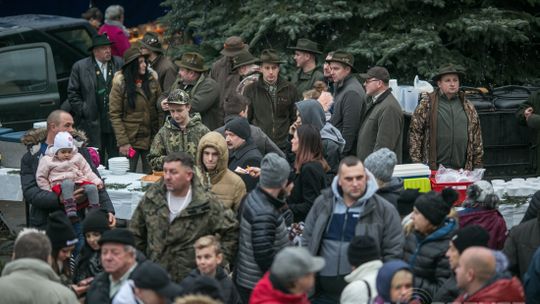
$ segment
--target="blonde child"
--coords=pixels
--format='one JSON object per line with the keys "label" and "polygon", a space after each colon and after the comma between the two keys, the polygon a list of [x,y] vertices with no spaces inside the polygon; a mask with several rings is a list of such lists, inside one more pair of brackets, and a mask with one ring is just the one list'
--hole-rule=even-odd
{"label": "blonde child", "polygon": [[195,252],[195,256],[197,268],[191,271],[188,277],[183,280],[181,284],[183,288],[188,289],[195,282],[198,277],[203,276],[211,277],[219,282],[226,304],[233,304],[240,303],[239,297],[232,281],[225,269],[220,265],[223,260],[223,255],[220,242],[214,235],[208,235],[200,238],[194,243]]}

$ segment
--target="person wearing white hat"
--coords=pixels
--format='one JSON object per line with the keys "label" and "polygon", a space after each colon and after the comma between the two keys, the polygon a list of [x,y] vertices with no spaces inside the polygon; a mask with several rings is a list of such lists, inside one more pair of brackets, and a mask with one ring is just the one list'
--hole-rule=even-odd
{"label": "person wearing white hat", "polygon": [[36,175],[37,184],[41,189],[57,193],[61,198],[67,216],[74,222],[78,221],[77,209],[78,207],[73,194],[76,186],[82,187],[87,195],[90,208],[99,208],[99,200],[98,189],[103,188],[103,181],[93,172],[88,163],[78,151],[74,144],[73,138],[69,132],[59,132],[54,139],[54,144],[50,146],[44,156],[40,159]]}

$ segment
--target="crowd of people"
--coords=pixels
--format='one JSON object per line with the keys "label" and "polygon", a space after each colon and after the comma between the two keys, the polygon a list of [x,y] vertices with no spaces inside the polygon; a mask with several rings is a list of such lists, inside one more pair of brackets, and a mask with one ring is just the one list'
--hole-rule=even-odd
{"label": "crowd of people", "polygon": [[[30,229],[23,230],[16,239],[13,260],[5,266],[0,279],[0,297],[9,296],[9,303],[27,303],[25,299],[49,299],[55,303],[146,303],[349,303],[520,302],[535,303],[540,290],[539,194],[533,198],[525,221],[508,233],[497,207],[498,199],[489,183],[480,181],[469,187],[463,210],[456,212],[457,193],[449,188],[441,193],[403,190],[403,180],[392,176],[395,165],[401,163],[406,138],[412,161],[428,164],[433,170],[438,166],[471,169],[482,167],[483,150],[478,114],[459,89],[462,72],[453,65],[442,66],[432,80],[438,85],[433,93],[424,94],[412,117],[410,134],[404,134],[402,109],[389,88],[390,73],[378,65],[357,76],[352,54],[340,50],[327,53],[322,63],[318,43],[302,38],[290,49],[298,68],[290,81],[279,73],[284,60],[272,49],[263,50],[258,58],[251,54],[241,37],[229,37],[224,43],[223,56],[208,69],[201,54],[189,52],[173,63],[164,53],[158,36],[147,32],[139,45],[123,49],[123,59],[115,55],[122,45],[102,34],[94,37],[90,56],[74,64],[68,87],[69,107],[49,114],[47,128],[29,131],[22,140],[28,149],[21,162],[21,181],[25,200],[30,204]],[[146,190],[126,228],[117,228],[114,207],[96,167],[119,155],[130,158],[129,171],[162,172],[163,177]],[[106,25],[117,26],[123,20],[112,13],[106,14]]]}

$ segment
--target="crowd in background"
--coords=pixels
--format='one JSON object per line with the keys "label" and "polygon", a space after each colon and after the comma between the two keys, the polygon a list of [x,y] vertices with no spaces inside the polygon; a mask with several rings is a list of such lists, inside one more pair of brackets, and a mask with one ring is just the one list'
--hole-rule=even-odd
{"label": "crowd in background", "polygon": [[[66,108],[50,113],[46,129],[30,130],[22,139],[28,150],[21,160],[21,180],[25,200],[31,204],[30,228],[20,233],[15,243],[14,260],[4,268],[0,282],[0,297],[9,297],[8,303],[27,303],[24,299],[46,299],[58,303],[180,303],[348,303],[519,302],[535,303],[540,297],[539,196],[534,196],[523,222],[509,233],[497,208],[498,200],[490,183],[481,180],[469,186],[463,208],[456,211],[457,193],[449,188],[440,193],[404,189],[403,180],[392,175],[395,165],[402,162],[404,141],[414,162],[467,170],[482,167],[483,149],[478,113],[459,89],[463,71],[451,64],[441,67],[433,79],[438,88],[423,95],[413,115],[409,134],[404,134],[404,115],[389,86],[390,74],[385,67],[375,66],[357,76],[352,54],[338,50],[323,55],[317,43],[301,38],[290,48],[298,69],[288,81],[279,72],[284,61],[274,49],[264,49],[258,57],[252,55],[241,37],[231,36],[224,43],[221,58],[208,67],[199,53],[187,52],[174,62],[165,56],[158,34],[147,32],[139,45],[124,45],[123,8],[114,5],[105,11],[105,23],[93,39],[90,56],[74,64],[70,78]],[[116,228],[115,211],[96,167],[119,155],[129,157],[129,171],[164,175],[146,190],[126,228]],[[100,19],[96,12],[87,19]]]}

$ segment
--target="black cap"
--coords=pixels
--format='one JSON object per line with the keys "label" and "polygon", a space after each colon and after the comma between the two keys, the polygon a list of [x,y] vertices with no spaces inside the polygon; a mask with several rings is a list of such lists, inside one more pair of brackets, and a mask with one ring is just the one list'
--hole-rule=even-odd
{"label": "black cap", "polygon": [[105,231],[98,242],[100,246],[106,243],[118,243],[133,246],[135,246],[135,240],[132,232],[127,229],[123,228],[116,228],[116,229]]}
{"label": "black cap", "polygon": [[231,120],[225,125],[225,130],[233,133],[243,139],[247,141],[251,136],[251,129],[249,123],[246,119],[242,117],[238,117]]}
{"label": "black cap", "polygon": [[450,239],[460,254],[466,249],[470,247],[475,246],[488,247],[488,244],[490,237],[489,233],[485,229],[480,226],[476,225],[471,225],[460,229],[455,232],[454,236]]}
{"label": "black cap", "polygon": [[397,200],[397,207],[399,214],[399,215],[403,217],[408,215],[413,211],[413,207],[416,200],[421,193],[420,193],[418,189],[406,189],[401,192],[399,197]]}
{"label": "black cap", "polygon": [[156,263],[149,261],[145,261],[136,267],[131,276],[135,286],[142,289],[149,289],[154,291],[158,294],[171,300],[182,293],[182,288],[178,285],[172,282],[169,275],[166,270]]}
{"label": "black cap", "polygon": [[71,246],[77,243],[78,239],[76,234],[73,228],[72,224],[64,212],[64,211],[59,210],[49,214],[47,227],[46,229],[46,233],[50,240],[53,249],[59,249]]}
{"label": "black cap", "polygon": [[380,259],[380,254],[379,247],[375,240],[371,237],[366,235],[360,235],[353,238],[349,244],[348,251],[347,251],[349,263],[352,265],[350,266],[358,267],[358,266],[371,261]]}
{"label": "black cap", "polygon": [[378,66],[377,66],[370,68],[366,73],[362,73],[361,72],[360,77],[364,79],[375,78],[382,81],[387,82],[390,78],[389,72],[386,68]]}
{"label": "black cap", "polygon": [[97,232],[102,233],[108,230],[110,230],[107,211],[102,209],[95,210],[91,210],[86,214],[82,224],[83,233],[92,232]]}

